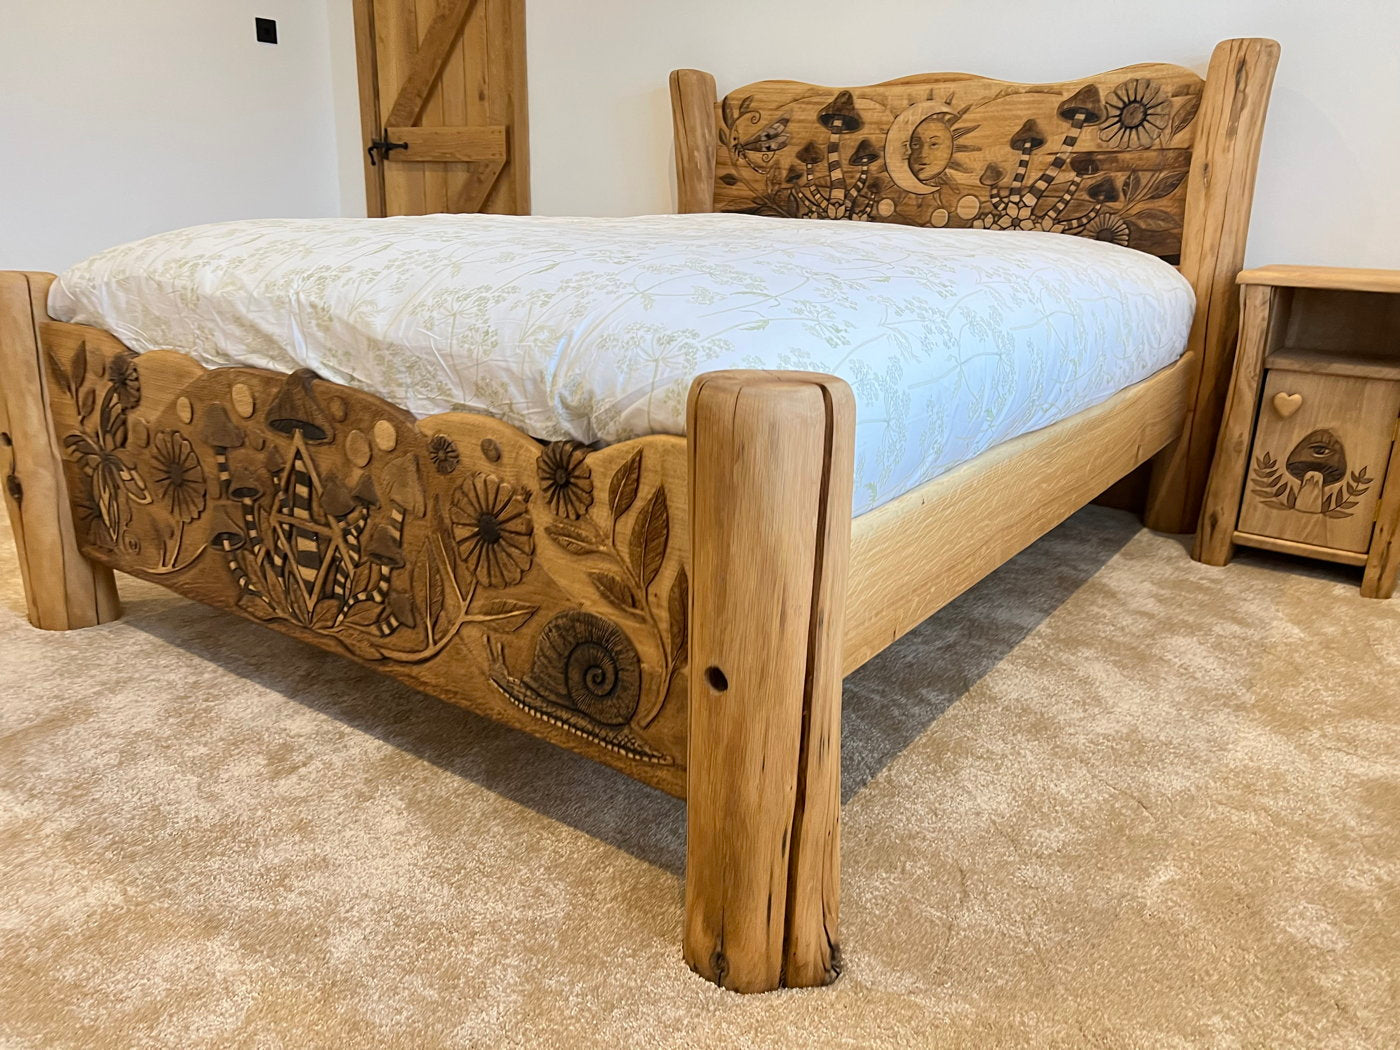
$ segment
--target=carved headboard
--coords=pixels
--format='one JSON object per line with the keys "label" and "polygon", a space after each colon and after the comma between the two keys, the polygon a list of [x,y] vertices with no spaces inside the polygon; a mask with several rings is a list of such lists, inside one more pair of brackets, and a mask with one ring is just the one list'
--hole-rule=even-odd
{"label": "carved headboard", "polygon": [[1145,520],[1154,528],[1180,532],[1193,529],[1231,369],[1239,301],[1233,281],[1243,261],[1261,135],[1280,47],[1273,40],[1241,37],[1216,45],[1204,80],[1187,68],[1163,64],[1138,65],[1072,82],[1039,85],[1011,83],[955,73],[921,75],[860,88],[825,87],[790,81],[759,81],[718,100],[713,76],[694,69],[671,73],[679,210],[902,223],[930,227],[1046,230],[1113,241],[1174,262],[1197,291],[1198,307],[1187,350],[1198,355],[1186,432],[1158,458]]}
{"label": "carved headboard", "polygon": [[762,81],[730,92],[718,106],[713,210],[789,217],[881,221],[932,227],[1042,230],[1098,238],[1178,261],[1191,154],[1204,81],[1188,68],[1154,64],[1134,66],[1080,81],[1049,85],[1017,84],[958,74],[921,75],[859,88],[831,88],[789,81]]}

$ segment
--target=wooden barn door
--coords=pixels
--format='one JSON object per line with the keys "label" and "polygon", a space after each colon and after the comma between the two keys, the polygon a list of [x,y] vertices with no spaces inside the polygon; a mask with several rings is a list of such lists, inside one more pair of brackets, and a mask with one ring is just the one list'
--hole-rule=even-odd
{"label": "wooden barn door", "polygon": [[529,202],[524,41],[524,0],[354,0],[368,215],[375,216],[453,212],[529,213]]}

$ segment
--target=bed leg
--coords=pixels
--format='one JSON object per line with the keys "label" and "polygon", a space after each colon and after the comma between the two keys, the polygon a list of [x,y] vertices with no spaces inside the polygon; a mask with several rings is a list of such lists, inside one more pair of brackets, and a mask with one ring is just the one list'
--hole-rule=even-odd
{"label": "bed leg", "polygon": [[701,375],[691,388],[688,416],[692,574],[685,959],[697,973],[727,989],[744,992],[828,984],[838,975],[840,711],[844,603],[850,540],[855,405],[848,385],[832,376],[793,372],[730,371]]}
{"label": "bed leg", "polygon": [[0,469],[22,577],[30,622],[40,628],[58,630],[91,626],[117,618],[120,612],[112,571],[87,560],[79,551],[63,470],[62,457],[49,409],[46,373],[37,325],[47,318],[45,305],[52,274],[0,271]]}

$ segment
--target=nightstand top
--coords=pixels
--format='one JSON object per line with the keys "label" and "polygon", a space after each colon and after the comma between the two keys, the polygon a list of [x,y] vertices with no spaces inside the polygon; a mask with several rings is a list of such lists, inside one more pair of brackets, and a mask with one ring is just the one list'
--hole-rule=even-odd
{"label": "nightstand top", "polygon": [[1400,293],[1400,270],[1288,265],[1271,265],[1242,271],[1236,279],[1239,284],[1360,291]]}

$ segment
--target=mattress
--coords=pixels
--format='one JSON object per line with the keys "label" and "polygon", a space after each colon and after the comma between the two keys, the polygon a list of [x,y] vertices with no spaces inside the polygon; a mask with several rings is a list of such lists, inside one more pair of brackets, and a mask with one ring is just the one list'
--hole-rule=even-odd
{"label": "mattress", "polygon": [[285,371],[307,366],[327,378],[372,392],[421,416],[455,409],[490,414],[542,439],[610,443],[646,434],[684,432],[687,392],[695,375],[723,368],[804,369],[836,374],[852,385],[857,407],[854,511],[859,515],[1002,442],[1065,418],[1166,367],[1183,353],[1195,305],[1191,287],[1171,266],[1152,256],[1108,243],[1048,233],[930,229],[870,223],[804,221],[712,214],[617,219],[449,215],[403,218],[245,221],[182,229],[104,251],[66,271],[50,289],[50,316],[107,329],[136,350],[178,348],[210,367],[239,363]]}

